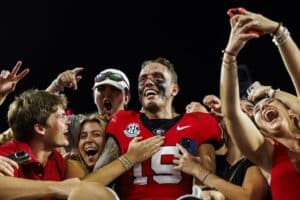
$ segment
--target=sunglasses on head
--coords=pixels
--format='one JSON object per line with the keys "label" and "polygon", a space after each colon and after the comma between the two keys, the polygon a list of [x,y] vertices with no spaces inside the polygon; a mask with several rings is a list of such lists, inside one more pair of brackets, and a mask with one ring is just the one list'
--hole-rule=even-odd
{"label": "sunglasses on head", "polygon": [[110,78],[108,79],[118,82],[124,81],[126,84],[126,81],[121,74],[112,72],[105,72],[107,73],[102,73],[98,74],[95,78],[95,82],[101,82],[105,80],[106,78]]}

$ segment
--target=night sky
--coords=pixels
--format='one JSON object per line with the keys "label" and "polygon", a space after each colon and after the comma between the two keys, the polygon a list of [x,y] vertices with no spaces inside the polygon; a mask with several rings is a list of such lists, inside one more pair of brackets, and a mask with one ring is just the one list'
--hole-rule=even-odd
{"label": "night sky", "polygon": [[[220,59],[222,50],[227,43],[230,29],[228,18],[226,11],[232,7],[242,6],[251,11],[259,12],[275,20],[280,21],[289,29],[295,41],[300,45],[300,36],[299,14],[297,1],[245,0],[176,1],[129,1],[77,1],[73,0],[55,1],[16,1],[0,1],[0,69],[11,69],[18,60],[23,60],[23,66],[31,69],[30,73],[18,84],[15,92],[9,96],[0,109],[0,131],[7,129],[6,114],[9,103],[19,94],[26,89],[33,88],[44,89],[62,71],[81,65],[85,68],[77,91],[66,89],[65,93],[68,97],[70,106],[74,113],[84,113],[96,111],[93,101],[91,88],[96,74],[107,67],[114,67],[123,70],[128,76],[131,82],[132,98],[129,108],[136,109],[140,108],[137,96],[137,89],[136,85],[140,66],[143,60],[155,58],[159,56],[165,57],[175,64],[175,68],[179,75],[179,82],[181,90],[175,101],[175,107],[178,112],[183,112],[186,105],[191,101],[201,101],[205,94],[219,94]],[[275,46],[271,41],[271,36],[263,36],[262,38],[249,42],[238,57],[238,62],[247,66],[252,80],[258,80],[262,83],[294,93],[293,87]]]}

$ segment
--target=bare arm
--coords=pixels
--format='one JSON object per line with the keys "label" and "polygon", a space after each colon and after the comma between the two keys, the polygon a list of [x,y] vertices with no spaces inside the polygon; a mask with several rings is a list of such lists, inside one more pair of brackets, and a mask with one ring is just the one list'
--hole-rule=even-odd
{"label": "bare arm", "polygon": [[[266,97],[274,98],[279,100],[284,103],[295,112],[299,115],[300,115],[300,102],[297,96],[287,92],[279,90],[275,90],[270,86],[264,85],[260,85],[260,86],[253,88],[248,96],[248,99],[253,102],[257,101],[259,99]],[[270,90],[273,90],[273,93],[272,91]]]}
{"label": "bare arm", "polygon": [[[278,45],[278,47],[279,51],[284,63],[287,70],[291,78],[297,93],[298,99],[300,96],[300,52],[298,47],[291,37],[288,37],[285,42],[282,43],[284,44]],[[281,35],[285,33],[282,32],[284,32],[283,27],[280,27],[279,31],[278,31],[277,35]]]}
{"label": "bare arm", "polygon": [[137,137],[132,140],[129,145],[128,150],[123,156],[123,159],[128,160],[127,164],[121,159],[117,159],[108,164],[103,167],[98,169],[84,178],[84,181],[92,181],[97,182],[103,185],[107,185],[111,183],[115,179],[128,170],[135,164],[139,163],[149,158],[160,149],[160,147],[163,143],[164,137],[160,136],[155,136],[150,138],[140,141],[141,137]]}
{"label": "bare arm", "polygon": [[19,199],[35,199],[50,196],[58,198],[67,198],[72,189],[79,185],[80,183],[79,179],[71,179],[64,181],[59,182],[53,181],[48,181],[32,180],[20,178],[4,176],[0,176],[0,186],[1,190],[0,195],[0,199],[12,200]]}
{"label": "bare arm", "polygon": [[242,186],[236,185],[229,182],[219,177],[214,174],[210,174],[204,181],[205,184],[211,187],[215,188],[223,194],[225,195],[226,199],[235,200],[251,200],[249,199],[258,200],[264,200],[268,191],[268,184],[265,179],[259,168],[255,166],[251,166],[253,167],[249,167],[246,173]]}
{"label": "bare arm", "polygon": [[[250,39],[258,38],[258,35],[246,31],[257,25],[259,20],[260,23],[264,23],[262,19],[256,19],[262,15],[256,15],[248,12],[244,15],[237,15],[231,18],[231,34],[223,58],[220,82],[220,94],[222,106],[222,112],[225,117],[225,121],[228,132],[233,140],[235,140],[240,150],[252,161],[256,164],[268,170],[270,169],[272,161],[273,147],[268,140],[265,140],[263,136],[248,116],[244,113],[242,111],[240,107],[240,103],[238,79],[236,57],[240,51]],[[274,27],[267,27],[270,29],[276,27],[276,23],[273,22]],[[262,32],[267,31],[259,29]]]}
{"label": "bare arm", "polygon": [[259,168],[255,166],[249,167],[246,173],[242,186],[236,185],[229,182],[220,177],[219,177],[214,174],[210,172],[203,166],[201,157],[195,157],[188,153],[186,149],[184,149],[181,145],[177,145],[182,153],[182,155],[179,154],[175,155],[174,163],[175,165],[174,169],[179,170],[198,178],[200,180],[206,185],[212,188],[216,189],[225,195],[226,199],[237,200],[251,199],[256,200],[263,199],[267,193],[268,189],[268,184],[265,179]]}

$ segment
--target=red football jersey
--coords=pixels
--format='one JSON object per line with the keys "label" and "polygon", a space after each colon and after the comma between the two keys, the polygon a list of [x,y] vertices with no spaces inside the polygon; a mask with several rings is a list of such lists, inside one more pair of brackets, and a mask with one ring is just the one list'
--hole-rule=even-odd
{"label": "red football jersey", "polygon": [[[155,153],[151,158],[141,163],[136,165],[130,170],[121,176],[118,181],[119,195],[121,200],[134,199],[144,200],[149,199],[153,200],[158,199],[173,200],[184,194],[192,193],[192,176],[187,175],[173,169],[173,165],[172,161],[174,157],[180,150],[175,146],[183,138],[188,138],[201,144],[209,140],[214,140],[221,141],[221,130],[215,118],[208,114],[198,112],[200,113],[193,113],[185,114],[169,129],[164,133],[165,141],[159,152]],[[122,154],[126,152],[130,141],[136,136],[140,136],[144,139],[151,137],[154,135],[142,122],[140,117],[142,113],[133,111],[119,111],[112,119],[107,128],[107,133],[113,135],[119,144]]]}

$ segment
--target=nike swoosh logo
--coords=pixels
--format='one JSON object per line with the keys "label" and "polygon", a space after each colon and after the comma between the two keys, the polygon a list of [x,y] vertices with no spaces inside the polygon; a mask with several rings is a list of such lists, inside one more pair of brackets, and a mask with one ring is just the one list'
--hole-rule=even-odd
{"label": "nike swoosh logo", "polygon": [[190,127],[190,125],[186,126],[180,126],[178,125],[176,129],[178,130],[176,131],[180,131]]}

